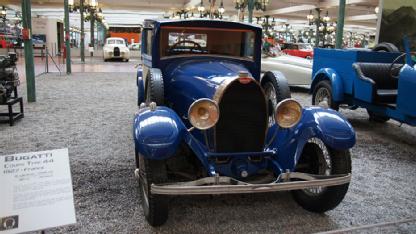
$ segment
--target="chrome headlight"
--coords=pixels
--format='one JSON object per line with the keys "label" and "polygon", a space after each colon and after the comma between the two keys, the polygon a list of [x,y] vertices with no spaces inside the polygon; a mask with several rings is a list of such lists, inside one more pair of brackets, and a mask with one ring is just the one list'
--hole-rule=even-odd
{"label": "chrome headlight", "polygon": [[218,122],[219,116],[219,108],[217,104],[217,103],[210,99],[204,98],[196,100],[194,103],[193,102],[189,108],[188,113],[188,118],[191,124],[196,128],[202,130],[208,129],[214,126]]}
{"label": "chrome headlight", "polygon": [[276,122],[280,127],[285,128],[290,128],[296,125],[300,120],[302,116],[302,107],[298,102],[293,99],[285,99],[278,103],[276,107],[275,114],[275,118]]}

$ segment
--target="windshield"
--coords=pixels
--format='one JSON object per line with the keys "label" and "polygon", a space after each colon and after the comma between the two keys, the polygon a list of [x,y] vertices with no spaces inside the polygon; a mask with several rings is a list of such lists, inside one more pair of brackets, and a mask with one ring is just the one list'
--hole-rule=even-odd
{"label": "windshield", "polygon": [[312,46],[309,44],[299,44],[299,49],[302,50],[313,50]]}
{"label": "windshield", "polygon": [[161,58],[179,55],[196,55],[194,54],[229,56],[253,60],[255,35],[254,31],[249,30],[233,29],[206,28],[188,27],[172,27],[166,26],[161,28],[160,45],[160,52]]}
{"label": "windshield", "polygon": [[124,42],[123,40],[115,39],[109,39],[108,41],[107,39],[107,44],[117,44],[121,45],[125,43]]}

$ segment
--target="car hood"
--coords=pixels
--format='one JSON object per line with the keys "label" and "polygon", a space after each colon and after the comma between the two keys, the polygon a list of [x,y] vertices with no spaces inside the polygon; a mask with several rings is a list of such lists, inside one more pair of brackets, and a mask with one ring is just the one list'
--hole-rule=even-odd
{"label": "car hood", "polygon": [[312,60],[307,59],[294,56],[286,55],[281,55],[279,56],[262,58],[262,62],[266,62],[282,64],[288,64],[298,66],[305,68],[309,68],[312,69]]}
{"label": "car hood", "polygon": [[165,83],[166,97],[172,105],[173,109],[181,116],[187,116],[187,112],[190,105],[196,100],[202,98],[207,98],[214,99],[214,96],[222,84],[225,84],[237,78],[240,71],[248,72],[248,69],[242,64],[236,62],[213,59],[201,59],[196,60],[177,62],[166,67],[163,75],[169,77],[168,82]]}
{"label": "car hood", "polygon": [[224,80],[237,77],[240,72],[250,72],[246,69],[244,65],[237,62],[233,62],[224,60],[212,60],[202,59],[200,60],[185,61],[175,64],[175,69],[168,69],[173,82],[178,81],[185,79],[189,81],[189,79],[194,79],[209,83],[212,85],[218,85],[224,81]]}

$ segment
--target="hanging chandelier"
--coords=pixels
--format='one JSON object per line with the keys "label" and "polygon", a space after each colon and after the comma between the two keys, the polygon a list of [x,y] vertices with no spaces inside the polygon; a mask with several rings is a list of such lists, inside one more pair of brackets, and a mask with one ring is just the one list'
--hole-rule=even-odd
{"label": "hanging chandelier", "polygon": [[[254,8],[257,10],[266,11],[266,8],[269,3],[269,0],[255,0],[254,4]],[[235,4],[235,9],[242,11],[246,10],[245,9],[248,5],[249,0],[234,0]]]}
{"label": "hanging chandelier", "polygon": [[[222,19],[225,12],[224,3],[223,5],[223,0],[221,0],[221,2],[219,7],[216,11],[215,9],[211,11],[212,10],[206,10],[205,6],[204,8],[203,0],[201,0],[199,5],[198,5],[197,9],[200,15],[200,18],[203,18],[209,16],[212,18],[217,18]],[[208,1],[211,5],[211,1],[213,0],[208,0]],[[215,0],[213,3],[215,4]]]}

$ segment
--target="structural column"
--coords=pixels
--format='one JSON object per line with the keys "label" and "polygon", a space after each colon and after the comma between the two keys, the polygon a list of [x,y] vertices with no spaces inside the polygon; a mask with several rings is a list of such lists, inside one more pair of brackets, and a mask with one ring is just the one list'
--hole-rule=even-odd
{"label": "structural column", "polygon": [[90,29],[91,27],[91,41],[90,39],[91,43],[91,47],[94,47],[94,29],[95,25],[94,22],[95,20],[94,16],[91,16],[90,20],[91,24]]}
{"label": "structural column", "polygon": [[[89,13],[91,14],[90,21],[90,28],[91,32],[89,33],[91,33],[90,40],[90,47],[94,47],[94,29],[95,25],[94,23],[95,19],[93,15],[93,13]],[[93,52],[91,52],[91,56],[93,56]]]}
{"label": "structural column", "polygon": [[33,49],[31,28],[31,0],[21,0],[22,6],[22,12],[23,34],[24,47],[25,63],[26,78],[27,92],[27,98],[28,102],[36,102],[36,96],[35,77],[33,55]]}
{"label": "structural column", "polygon": [[248,0],[248,6],[247,4],[248,10],[248,22],[251,23],[252,23],[253,19],[253,13],[255,5],[255,0]]}
{"label": "structural column", "polygon": [[107,33],[107,29],[103,23],[101,25],[103,32],[102,36],[103,34],[103,38],[102,38],[105,45],[105,41]]}
{"label": "structural column", "polygon": [[344,26],[345,10],[346,0],[340,0],[339,3],[339,9],[337,26],[336,39],[336,48],[342,48],[343,40],[343,32]]}
{"label": "structural column", "polygon": [[84,0],[80,0],[80,6],[81,28],[81,35],[80,46],[80,50],[81,62],[85,62],[85,43],[84,36],[85,38],[84,25]]}
{"label": "structural column", "polygon": [[319,47],[320,37],[320,33],[319,29],[321,21],[321,15],[320,17],[321,9],[317,8],[316,9],[318,15],[316,21],[315,19],[316,29],[316,34],[315,47]]}
{"label": "structural column", "polygon": [[71,57],[70,38],[70,33],[69,14],[69,9],[68,0],[64,0],[64,9],[65,27],[65,36],[66,54],[66,70],[67,74],[71,74]]}

